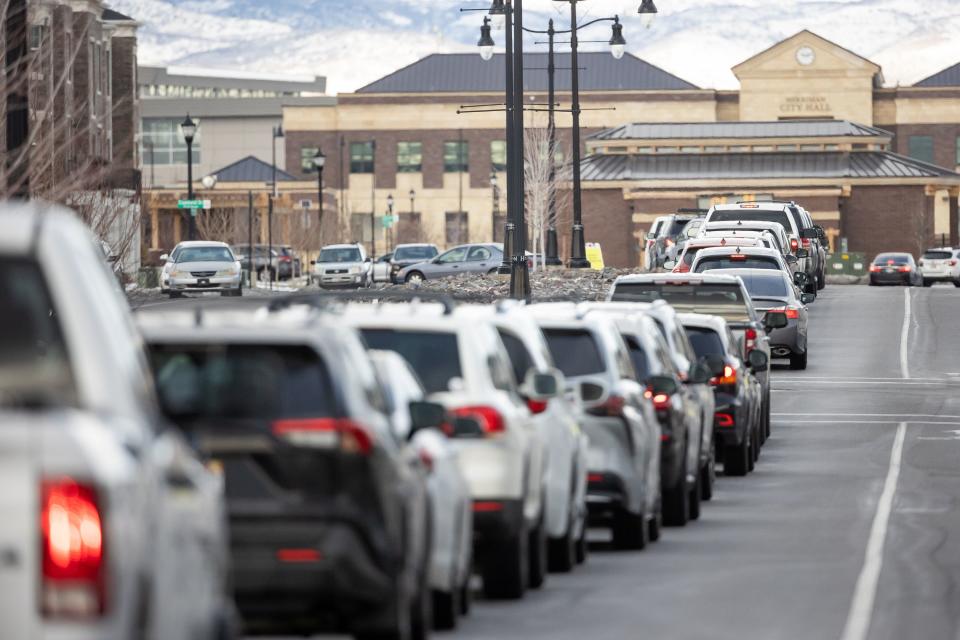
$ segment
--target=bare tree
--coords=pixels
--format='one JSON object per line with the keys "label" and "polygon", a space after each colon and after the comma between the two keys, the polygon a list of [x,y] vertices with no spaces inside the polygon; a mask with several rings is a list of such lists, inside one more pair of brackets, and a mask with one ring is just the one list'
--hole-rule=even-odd
{"label": "bare tree", "polygon": [[531,242],[529,248],[535,255],[533,266],[534,271],[543,266],[542,261],[545,253],[546,231],[550,213],[551,203],[556,192],[555,183],[551,180],[554,171],[555,155],[549,129],[544,127],[526,129],[524,133],[524,148],[525,204],[526,216]]}

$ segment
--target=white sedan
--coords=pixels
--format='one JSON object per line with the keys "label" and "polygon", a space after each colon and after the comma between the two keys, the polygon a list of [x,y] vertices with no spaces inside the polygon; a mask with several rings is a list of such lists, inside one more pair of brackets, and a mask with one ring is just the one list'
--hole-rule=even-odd
{"label": "white sedan", "polygon": [[241,266],[229,246],[221,242],[191,241],[179,243],[171,255],[160,256],[166,262],[161,275],[161,290],[172,298],[179,298],[185,293],[219,292],[223,296],[242,296]]}

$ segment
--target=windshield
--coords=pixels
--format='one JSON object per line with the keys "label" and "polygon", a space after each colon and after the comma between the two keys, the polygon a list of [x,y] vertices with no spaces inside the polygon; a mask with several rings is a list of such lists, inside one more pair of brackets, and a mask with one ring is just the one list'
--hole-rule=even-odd
{"label": "windshield", "polygon": [[359,248],[353,247],[346,247],[348,248],[323,249],[320,254],[318,262],[325,263],[340,263],[361,262],[362,258]]}
{"label": "windshield", "polygon": [[780,270],[779,264],[775,259],[758,256],[748,256],[740,253],[741,258],[729,255],[717,256],[712,256],[704,258],[697,264],[695,271],[698,273],[719,269],[757,269]]}
{"label": "windshield", "polygon": [[709,355],[724,355],[725,351],[720,335],[711,329],[698,327],[686,327],[685,330],[690,341],[698,358],[703,358]]}
{"label": "windshield", "polygon": [[906,254],[881,254],[875,259],[874,264],[879,265],[904,265],[910,263],[911,257]]}
{"label": "windshield", "polygon": [[462,374],[457,337],[455,333],[407,331],[383,329],[365,329],[361,332],[370,349],[394,351],[406,359],[420,378],[427,393],[446,392],[450,390],[450,381],[454,378],[461,378]]}
{"label": "windshield", "polygon": [[710,218],[710,222],[751,221],[756,221],[771,222],[780,224],[789,233],[793,232],[788,215],[785,211],[777,210],[737,209],[739,210],[720,210],[714,211]]}
{"label": "windshield", "polygon": [[939,251],[928,251],[923,255],[923,259],[930,260],[936,260],[951,259],[952,257],[951,252]]}
{"label": "windshield", "polygon": [[557,366],[566,377],[573,377],[604,373],[606,369],[598,346],[595,338],[591,332],[585,330],[545,329],[544,331],[550,351]]}
{"label": "windshield", "polygon": [[613,301],[652,302],[659,300],[664,300],[674,307],[677,311],[718,315],[733,321],[749,321],[749,311],[740,286],[736,284],[682,284],[624,283],[618,285],[613,296]]}
{"label": "windshield", "polygon": [[432,259],[438,255],[437,247],[429,246],[419,246],[415,247],[402,247],[395,250],[394,257],[394,261],[424,261]]}
{"label": "windshield", "polygon": [[184,247],[176,259],[176,263],[207,262],[234,262],[235,258],[229,249],[225,247]]}
{"label": "windshield", "polygon": [[207,421],[214,419],[255,420],[265,423],[282,418],[335,417],[337,407],[328,369],[320,356],[312,349],[302,346],[258,345],[170,345],[156,344],[151,346],[151,359],[163,409],[167,416],[178,422]]}
{"label": "windshield", "polygon": [[0,257],[0,311],[3,315],[0,334],[0,407],[40,407],[48,405],[70,405],[76,401],[75,387],[66,346],[61,330],[58,313],[52,302],[44,277],[36,263],[22,259]]}

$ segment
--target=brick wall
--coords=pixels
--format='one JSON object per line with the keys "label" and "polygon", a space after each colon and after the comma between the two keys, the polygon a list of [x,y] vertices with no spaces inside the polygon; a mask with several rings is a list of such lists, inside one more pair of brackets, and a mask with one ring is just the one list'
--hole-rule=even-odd
{"label": "brick wall", "polygon": [[[583,217],[586,243],[600,243],[603,251],[605,266],[628,268],[638,267],[639,262],[639,245],[633,234],[635,225],[632,220],[633,209],[630,203],[624,199],[622,189],[591,189],[583,191]],[[561,227],[558,231],[563,239],[565,246],[569,245],[569,229]]]}
{"label": "brick wall", "polygon": [[[877,125],[896,134],[892,146],[892,150],[903,155],[909,155],[909,142],[910,136],[920,135],[932,137],[934,146],[934,164],[953,170],[960,164],[957,157],[957,142],[960,137],[960,122],[949,124],[913,124],[891,125]],[[960,120],[960,113],[956,119]]]}
{"label": "brick wall", "polygon": [[[921,185],[905,185],[901,186],[855,186],[849,198],[843,199],[841,219],[841,233],[848,238],[850,251],[865,252],[870,257],[885,251],[904,251],[918,255],[932,243],[934,226],[933,211],[934,206],[933,197],[925,195],[925,188]],[[926,233],[921,232],[925,225]]]}
{"label": "brick wall", "polygon": [[139,120],[136,80],[136,67],[137,59],[136,38],[128,37],[113,37],[112,42],[112,95],[113,159],[113,168],[116,180],[121,182],[126,178],[133,188],[133,173],[136,168],[136,136]]}

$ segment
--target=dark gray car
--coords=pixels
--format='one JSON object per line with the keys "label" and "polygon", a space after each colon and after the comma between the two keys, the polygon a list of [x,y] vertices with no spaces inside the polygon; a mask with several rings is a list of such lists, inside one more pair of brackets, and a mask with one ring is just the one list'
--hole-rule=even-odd
{"label": "dark gray car", "polygon": [[503,245],[492,243],[462,245],[455,247],[428,261],[418,263],[404,268],[397,272],[394,282],[409,283],[454,276],[463,273],[495,273],[503,259]]}

